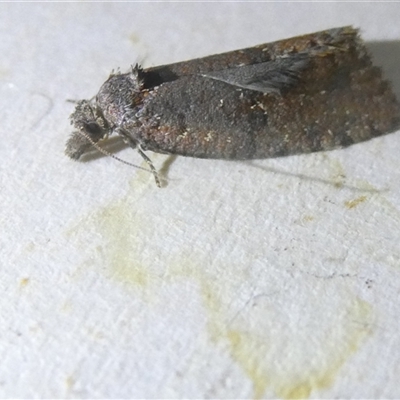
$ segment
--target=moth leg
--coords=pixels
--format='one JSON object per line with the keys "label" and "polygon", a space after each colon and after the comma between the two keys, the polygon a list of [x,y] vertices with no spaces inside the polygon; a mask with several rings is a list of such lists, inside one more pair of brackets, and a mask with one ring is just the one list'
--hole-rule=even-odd
{"label": "moth leg", "polygon": [[116,131],[123,139],[123,141],[133,149],[137,149],[139,153],[146,162],[148,165],[155,179],[156,183],[159,188],[161,188],[161,185],[159,177],[157,172],[149,157],[144,153],[143,149],[140,144],[137,143],[130,135],[126,130],[117,127]]}
{"label": "moth leg", "polygon": [[156,183],[159,188],[161,188],[161,185],[159,177],[157,172],[150,158],[145,154],[140,145],[139,146],[138,144],[137,149],[139,153],[143,158],[145,160],[154,176]]}

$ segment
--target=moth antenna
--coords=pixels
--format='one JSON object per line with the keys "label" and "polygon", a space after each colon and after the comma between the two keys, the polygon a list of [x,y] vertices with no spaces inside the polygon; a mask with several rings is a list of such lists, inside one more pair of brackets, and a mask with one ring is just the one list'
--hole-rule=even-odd
{"label": "moth antenna", "polygon": [[[82,100],[68,99],[65,101],[70,103],[77,104],[78,104],[82,102]],[[94,99],[95,101],[96,95],[94,96],[87,101],[89,102],[93,102]]]}
{"label": "moth antenna", "polygon": [[129,162],[122,159],[118,157],[104,149],[95,142],[89,135],[84,132],[80,131],[78,131],[81,135],[85,137],[91,144],[93,146],[100,152],[105,155],[114,159],[124,164],[135,168],[141,170],[151,173],[152,173],[155,179],[156,183],[159,188],[161,188],[161,184],[157,172],[152,164],[150,159],[145,155],[141,149],[139,151],[140,154],[149,165],[151,169],[147,169]]}

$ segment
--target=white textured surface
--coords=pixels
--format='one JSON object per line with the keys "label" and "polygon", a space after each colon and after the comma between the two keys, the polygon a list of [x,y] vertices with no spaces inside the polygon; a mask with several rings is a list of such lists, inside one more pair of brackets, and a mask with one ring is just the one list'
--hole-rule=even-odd
{"label": "white textured surface", "polygon": [[[84,163],[74,163],[63,155],[64,143],[70,131],[68,117],[74,106],[64,100],[92,97],[113,67],[125,70],[138,60],[149,66],[202,56],[347,24],[361,27],[366,39],[386,42],[371,47],[389,72],[399,95],[400,77],[398,70],[400,27],[400,4],[324,3],[304,4],[211,3],[0,4],[1,179],[0,208],[0,397],[106,398],[161,397],[219,398],[302,397],[400,398],[400,343],[399,326],[400,304],[400,133],[394,134],[340,151],[247,163],[151,156],[157,168],[166,168],[170,183],[162,190],[155,188],[152,176],[103,157]],[[140,163],[140,157],[128,149],[118,155]]]}

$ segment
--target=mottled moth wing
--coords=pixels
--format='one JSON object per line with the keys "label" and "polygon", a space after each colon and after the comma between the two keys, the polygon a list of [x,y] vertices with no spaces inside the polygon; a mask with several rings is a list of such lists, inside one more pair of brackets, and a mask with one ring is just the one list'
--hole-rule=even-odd
{"label": "mottled moth wing", "polygon": [[146,76],[146,84],[150,86],[156,86],[166,82],[175,80],[180,77],[187,75],[207,75],[211,76],[212,72],[219,71],[268,62],[283,57],[287,57],[291,54],[298,55],[303,54],[299,57],[305,59],[316,53],[323,54],[341,47],[344,49],[347,41],[356,39],[358,34],[357,30],[349,26],[350,27],[337,28],[329,30],[287,39],[275,42],[263,44],[252,47],[223,53],[171,64],[154,67],[149,68],[145,70]]}
{"label": "mottled moth wing", "polygon": [[143,150],[203,158],[228,159],[258,159],[327,150],[343,147],[394,131],[400,127],[400,108],[389,83],[382,78],[381,70],[373,65],[363,42],[354,28],[344,27],[315,33],[235,51],[168,65],[145,69],[136,66],[127,74],[113,73],[101,87],[95,99],[79,101],[70,118],[75,129],[66,143],[66,154],[76,160],[93,145],[113,134],[118,134],[145,159],[159,184],[157,173]]}
{"label": "mottled moth wing", "polygon": [[296,53],[277,59],[256,64],[239,66],[219,71],[212,71],[202,74],[202,76],[225,82],[237,87],[267,93],[281,93],[282,90],[289,88],[297,83],[300,72],[308,65],[309,55],[305,53]]}
{"label": "mottled moth wing", "polygon": [[400,122],[399,105],[388,83],[382,78],[380,69],[373,66],[367,51],[356,29],[345,27],[302,36],[232,52],[144,70],[144,87],[147,91],[137,116],[137,121],[132,129],[132,139],[144,148],[158,152],[206,158],[245,159],[265,158],[333,149],[350,145],[396,130]]}

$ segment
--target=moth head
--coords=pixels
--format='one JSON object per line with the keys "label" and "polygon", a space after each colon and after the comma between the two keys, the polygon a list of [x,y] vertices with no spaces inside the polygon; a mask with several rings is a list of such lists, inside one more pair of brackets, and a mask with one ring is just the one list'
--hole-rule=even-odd
{"label": "moth head", "polygon": [[83,154],[93,145],[103,138],[107,137],[110,132],[110,128],[100,109],[88,101],[84,100],[79,102],[70,117],[70,120],[75,129],[66,143],[66,147],[65,151],[66,155],[73,159],[77,160]]}
{"label": "moth head", "polygon": [[75,110],[70,117],[71,123],[75,129],[66,143],[65,153],[71,158],[76,160],[93,146],[100,140],[105,138],[113,132],[118,127],[120,128],[127,120],[132,107],[141,102],[141,92],[144,85],[144,71],[137,63],[128,74],[122,74],[118,72],[112,72],[108,79],[101,87],[96,97],[95,101],[88,101],[84,100],[77,103]]}

